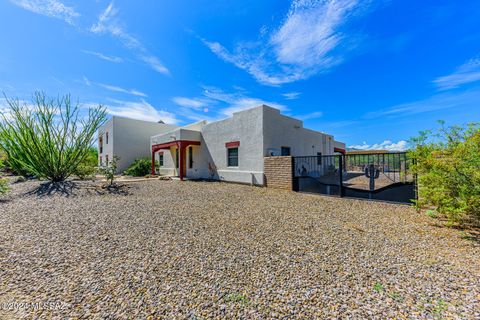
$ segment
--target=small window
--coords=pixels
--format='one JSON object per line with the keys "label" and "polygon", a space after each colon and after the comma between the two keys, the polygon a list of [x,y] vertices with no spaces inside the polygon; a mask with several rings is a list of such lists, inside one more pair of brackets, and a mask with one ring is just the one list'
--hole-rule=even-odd
{"label": "small window", "polygon": [[322,154],[321,152],[317,152],[317,165],[322,165]]}
{"label": "small window", "polygon": [[110,143],[109,142],[109,134],[110,133],[106,132],[106,144]]}
{"label": "small window", "polygon": [[110,165],[109,164],[109,156],[107,155],[105,156],[106,162],[106,166]]}
{"label": "small window", "polygon": [[190,146],[189,149],[189,156],[188,154],[189,159],[189,163],[188,167],[189,169],[193,168],[193,147]]}
{"label": "small window", "polygon": [[234,148],[228,148],[227,150],[227,154],[228,160],[227,158],[228,167],[238,167],[239,162],[238,157],[238,148],[236,147]]}
{"label": "small window", "polygon": [[103,166],[103,160],[101,155],[99,158],[99,165],[100,167]]}
{"label": "small window", "polygon": [[164,166],[164,160],[163,153],[160,153],[159,156],[159,166],[162,167]]}
{"label": "small window", "polygon": [[103,153],[103,138],[101,135],[99,138],[99,153]]}
{"label": "small window", "polygon": [[290,148],[291,147],[281,147],[281,156],[289,156],[291,155]]}
{"label": "small window", "polygon": [[175,150],[175,167],[178,168],[179,168],[179,150],[177,147]]}

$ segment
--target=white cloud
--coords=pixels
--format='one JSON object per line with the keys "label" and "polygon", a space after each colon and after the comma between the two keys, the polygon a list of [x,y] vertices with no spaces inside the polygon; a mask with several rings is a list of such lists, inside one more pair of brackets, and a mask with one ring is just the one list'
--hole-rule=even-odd
{"label": "white cloud", "polygon": [[83,76],[83,80],[85,84],[85,85],[90,86],[91,86],[91,83],[89,79],[85,76]]}
{"label": "white cloud", "polygon": [[401,140],[395,143],[389,140],[385,140],[385,141],[371,145],[370,145],[365,142],[362,143],[364,144],[358,145],[352,145],[348,147],[352,149],[365,150],[378,150],[399,151],[404,151],[408,149],[408,142],[404,140]]}
{"label": "white cloud", "polygon": [[433,81],[437,86],[441,90],[445,90],[457,88],[464,84],[480,81],[480,58],[475,58],[468,61],[464,64],[457,68],[455,72],[449,75],[443,76],[438,78]]}
{"label": "white cloud", "polygon": [[263,29],[258,41],[251,42],[237,43],[232,53],[219,43],[202,39],[203,43],[214,53],[225,61],[247,71],[260,83],[270,85],[278,85],[308,78],[312,75],[327,71],[344,60],[341,52],[349,42],[349,37],[341,29],[352,20],[351,18],[358,15],[370,4],[370,0],[294,0],[286,17],[281,25],[270,34],[266,41],[261,40],[265,37],[266,28]]}
{"label": "white cloud", "polygon": [[200,98],[193,98],[179,97],[175,97],[171,100],[176,104],[183,107],[197,109],[203,109],[208,105],[208,101],[204,99]]}
{"label": "white cloud", "polygon": [[364,118],[393,117],[401,117],[424,113],[429,112],[433,112],[448,109],[459,109],[478,108],[478,101],[480,101],[480,88],[475,88],[470,90],[459,92],[445,92],[436,94],[426,99],[397,105],[391,107],[366,114]]}
{"label": "white cloud", "polygon": [[84,53],[95,56],[101,59],[111,62],[118,63],[122,63],[124,60],[122,58],[113,56],[108,56],[101,53],[95,52],[94,51],[82,50]]}
{"label": "white cloud", "polygon": [[146,94],[134,89],[126,89],[116,86],[106,84],[98,83],[97,85],[103,88],[111,91],[129,94],[140,97],[147,97],[147,95]]}
{"label": "white cloud", "polygon": [[134,119],[155,122],[161,120],[169,124],[174,124],[178,123],[178,120],[174,114],[170,112],[163,110],[158,110],[146,101],[142,99],[141,101],[130,101],[110,100],[113,104],[106,105],[107,112],[112,115],[117,116],[125,117]]}
{"label": "white cloud", "polygon": [[154,70],[160,73],[165,74],[169,74],[169,70],[162,64],[158,58],[152,55],[142,55],[140,58],[146,63]]}
{"label": "white cloud", "polygon": [[138,39],[126,31],[121,25],[117,17],[118,11],[115,7],[113,2],[113,0],[99,16],[98,21],[90,27],[90,32],[97,34],[108,34],[120,40],[125,47],[135,51],[139,59],[148,65],[157,72],[164,74],[169,74],[169,70],[165,67],[157,57],[148,52],[148,51]]}
{"label": "white cloud", "polygon": [[302,115],[297,116],[298,119],[305,120],[315,119],[319,118],[323,116],[323,112],[317,111],[318,112],[313,112],[308,114]]}
{"label": "white cloud", "polygon": [[258,98],[254,98],[246,96],[242,93],[226,93],[219,89],[214,87],[204,87],[204,91],[203,93],[205,97],[221,102],[222,102],[228,106],[220,109],[220,112],[226,115],[230,116],[234,113],[240,111],[263,105],[267,105],[271,107],[276,108],[282,111],[287,111],[288,109],[286,106],[275,102],[268,101]]}
{"label": "white cloud", "polygon": [[259,98],[249,97],[241,90],[235,93],[225,92],[215,87],[204,86],[203,96],[190,98],[186,97],[176,97],[172,98],[173,102],[181,107],[180,112],[188,118],[196,120],[203,119],[212,120],[214,117],[206,117],[204,113],[216,113],[219,118],[223,118],[226,116],[231,116],[233,113],[263,105],[267,105],[271,107],[279,109],[282,111],[288,111],[287,107],[278,103],[264,100]]}
{"label": "white cloud", "polygon": [[293,100],[298,99],[301,94],[300,92],[291,92],[287,93],[283,93],[282,96],[287,100]]}
{"label": "white cloud", "polygon": [[69,24],[73,25],[75,19],[81,15],[71,7],[66,6],[61,2],[57,0],[9,0],[13,3],[22,8],[35,13],[63,20]]}

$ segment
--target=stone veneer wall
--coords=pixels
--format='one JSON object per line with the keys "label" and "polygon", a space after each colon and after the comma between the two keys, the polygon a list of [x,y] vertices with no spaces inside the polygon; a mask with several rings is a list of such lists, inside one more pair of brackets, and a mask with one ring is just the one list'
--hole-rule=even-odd
{"label": "stone veneer wall", "polygon": [[291,156],[273,156],[271,157],[264,157],[264,169],[265,181],[264,185],[267,187],[272,188],[288,190],[293,190],[293,169],[292,171],[293,160]]}

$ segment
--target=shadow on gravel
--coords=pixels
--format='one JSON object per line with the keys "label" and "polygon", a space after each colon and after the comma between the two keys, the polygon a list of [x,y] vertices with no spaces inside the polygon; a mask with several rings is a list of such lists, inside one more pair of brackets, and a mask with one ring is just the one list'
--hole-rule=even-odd
{"label": "shadow on gravel", "polygon": [[110,194],[115,195],[119,195],[126,196],[130,194],[130,186],[125,184],[116,184],[116,183],[112,185],[107,185],[97,186],[96,189],[96,193],[100,195]]}
{"label": "shadow on gravel", "polygon": [[459,225],[447,226],[447,225],[446,221],[442,224],[438,223],[432,224],[429,225],[439,228],[449,228],[454,229],[460,231],[460,237],[465,240],[472,241],[475,245],[479,245],[480,247],[480,227],[476,224],[463,224]]}
{"label": "shadow on gravel", "polygon": [[49,182],[43,183],[34,189],[26,193],[27,195],[41,197],[59,196],[66,197],[74,196],[103,195],[115,195],[126,196],[130,194],[130,186],[125,184],[102,185],[96,184],[88,184],[71,181],[66,181],[62,182]]}
{"label": "shadow on gravel", "polygon": [[48,182],[40,184],[38,187],[27,193],[29,195],[35,195],[39,197],[58,195],[64,196],[68,197],[74,194],[74,191],[79,189],[79,187],[76,183],[69,181],[65,181],[63,182]]}

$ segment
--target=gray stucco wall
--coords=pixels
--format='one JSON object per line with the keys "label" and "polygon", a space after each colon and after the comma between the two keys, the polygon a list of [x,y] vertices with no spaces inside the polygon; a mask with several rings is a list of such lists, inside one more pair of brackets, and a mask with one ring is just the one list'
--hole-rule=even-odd
{"label": "gray stucco wall", "polygon": [[106,132],[109,132],[109,143],[107,147],[104,137],[104,148],[103,153],[98,155],[103,159],[104,165],[107,154],[111,162],[115,154],[120,157],[118,164],[118,173],[122,172],[129,167],[132,162],[138,158],[151,157],[150,141],[150,137],[154,135],[169,131],[177,127],[173,125],[163,124],[158,123],[117,117],[112,117],[106,124],[99,129],[99,135],[105,136]]}
{"label": "gray stucco wall", "polygon": [[334,146],[334,141],[333,136],[316,131],[304,128],[301,120],[296,119],[286,116],[280,114],[279,110],[265,106],[264,111],[264,129],[263,133],[264,137],[264,155],[269,155],[268,150],[279,151],[281,147],[289,147],[291,151],[291,156],[316,156],[319,151],[324,155],[328,155],[333,154]]}

